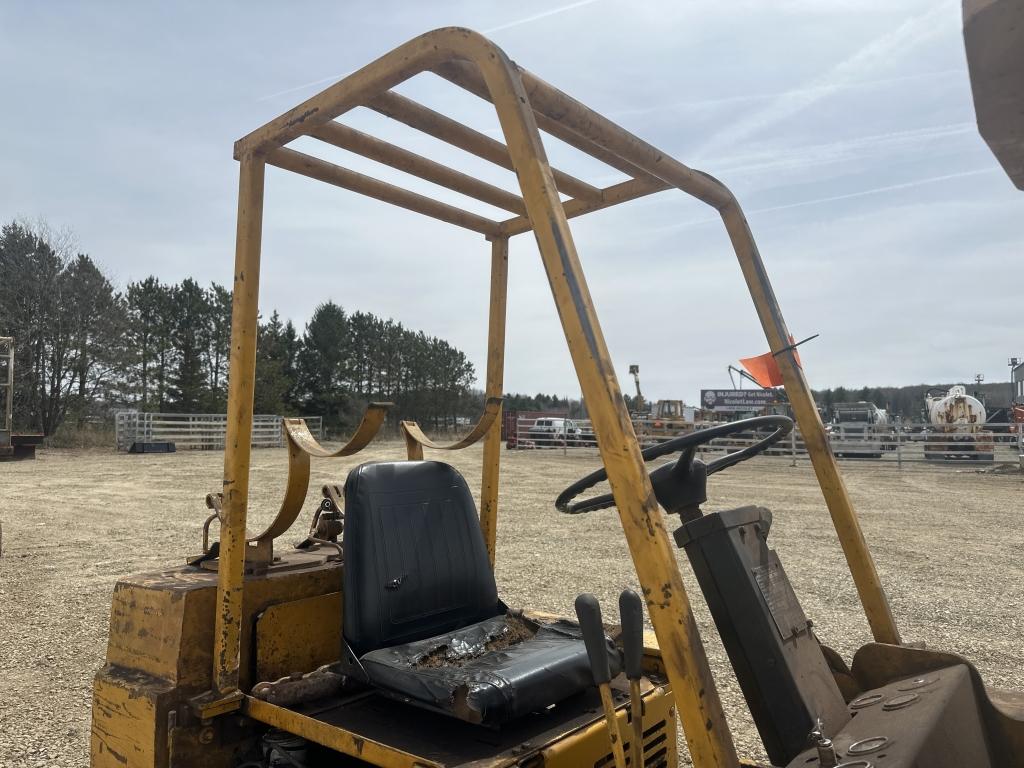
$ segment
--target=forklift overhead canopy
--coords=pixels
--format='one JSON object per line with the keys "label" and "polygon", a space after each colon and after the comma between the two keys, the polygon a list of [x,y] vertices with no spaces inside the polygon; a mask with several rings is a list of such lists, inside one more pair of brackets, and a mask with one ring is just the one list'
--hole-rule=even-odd
{"label": "forklift overhead canopy", "polygon": [[[268,164],[381,200],[477,232],[491,241],[491,290],[485,413],[469,436],[450,446],[432,444],[415,424],[403,424],[409,459],[423,459],[423,449],[458,450],[485,436],[480,521],[492,561],[501,435],[492,426],[501,407],[509,237],[530,231],[534,233],[640,583],[642,587],[695,766],[737,766],[738,761],[671,542],[620,390],[567,219],[674,187],[714,207],[721,215],[793,408],[875,640],[898,645],[900,637],[876,569],[837,466],[768,276],[742,210],[729,190],[715,178],[684,165],[513,63],[498,46],[472,30],[445,27],[412,39],[236,142],[240,173],[226,447],[214,651],[214,697],[206,711],[229,709],[243,697],[238,687],[245,562],[251,547],[246,534],[264,180]],[[339,123],[336,119],[358,106],[368,108],[516,173],[519,196]],[[498,221],[373,178],[285,146],[299,137],[309,137],[383,163],[512,213],[513,217]],[[392,88],[423,72],[431,72],[493,104],[505,138],[502,143],[394,92]],[[624,181],[601,189],[550,166],[541,138],[542,130],[628,176]],[[307,469],[309,453],[296,443],[290,448]]]}
{"label": "forklift overhead canopy", "polygon": [[[254,150],[265,156],[268,164],[400,206],[493,237],[505,237],[530,231],[531,225],[523,198],[338,122],[334,119],[358,106],[366,107],[511,171],[515,169],[508,146],[388,89],[420,71],[430,71],[486,100],[498,102],[479,70],[452,50],[425,46],[424,41],[442,32],[447,36],[461,36],[468,42],[476,37],[467,30],[450,29],[418,38],[357,72],[235,143],[236,159]],[[558,192],[571,198],[564,203],[565,216],[572,218],[676,186],[718,209],[734,201],[730,192],[715,179],[685,166],[509,61],[521,80],[522,101],[530,103],[538,128],[631,177],[626,181],[601,189],[555,168],[549,169]],[[284,147],[300,135],[307,135],[519,215],[499,222]],[[395,65],[397,52],[406,51],[402,77],[385,71]]]}

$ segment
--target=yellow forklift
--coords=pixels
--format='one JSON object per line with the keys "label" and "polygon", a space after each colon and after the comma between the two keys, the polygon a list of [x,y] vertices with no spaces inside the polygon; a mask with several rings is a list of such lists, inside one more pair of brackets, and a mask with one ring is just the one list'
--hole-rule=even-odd
{"label": "yellow forklift", "polygon": [[[741,766],[672,546],[685,548],[773,766],[1021,766],[1024,753],[1024,697],[987,690],[971,663],[953,654],[904,645],[811,396],[768,276],[738,202],[720,181],[680,163],[515,64],[493,42],[470,30],[445,27],[415,38],[249,134],[234,145],[240,173],[226,449],[222,493],[210,494],[202,551],[184,565],[121,579],[114,589],[106,663],[94,680],[91,756],[92,768],[230,768],[284,766],[386,766],[390,768],[676,766],[676,727],[680,723],[695,767]],[[280,543],[306,506],[311,460],[354,455],[371,442],[383,423],[388,404],[372,404],[349,442],[333,451],[317,443],[301,420],[287,420],[288,478],[279,512],[267,529],[254,535],[246,530],[264,181],[268,164],[476,231],[489,243],[491,266],[486,406],[471,434],[453,444],[434,443],[415,423],[403,422],[404,456],[353,468],[343,484],[324,487],[306,537],[297,547]],[[766,449],[794,427],[786,416],[765,416],[681,436],[641,452],[619,387],[567,220],[668,189],[678,189],[712,206],[721,216],[774,355],[874,637],[848,664],[818,640],[768,540],[772,513],[756,505],[704,515],[708,477]],[[593,425],[603,466],[557,496],[559,511],[580,513],[615,505],[654,633],[640,635],[641,605],[625,592],[621,627],[602,626],[599,607],[588,595],[577,600],[577,620],[506,607],[494,579],[509,238],[534,233]],[[368,108],[516,173],[521,194],[508,192],[337,122],[354,107]],[[302,136],[349,150],[510,212],[501,222],[376,180],[286,146]],[[429,71],[494,104],[504,136],[503,143],[394,92],[393,87]],[[549,166],[541,139],[543,130],[628,176],[604,189]],[[483,441],[479,511],[462,475],[438,457]],[[757,444],[704,464],[693,453],[706,440],[753,428],[765,435]],[[644,463],[672,452],[680,458],[649,473]],[[606,478],[613,494],[578,498]]]}

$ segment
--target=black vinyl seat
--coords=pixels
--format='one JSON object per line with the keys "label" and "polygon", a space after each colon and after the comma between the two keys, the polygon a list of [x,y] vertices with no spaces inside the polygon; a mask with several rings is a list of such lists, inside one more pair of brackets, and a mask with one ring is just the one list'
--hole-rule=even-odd
{"label": "black vinyl seat", "polygon": [[[344,531],[344,638],[372,684],[386,693],[475,724],[496,725],[546,707],[593,685],[585,647],[577,624],[567,621],[537,622],[511,612],[499,598],[472,496],[462,476],[452,466],[431,460],[363,464],[350,472],[345,485],[346,525]],[[613,673],[619,673],[619,655],[606,639]]]}

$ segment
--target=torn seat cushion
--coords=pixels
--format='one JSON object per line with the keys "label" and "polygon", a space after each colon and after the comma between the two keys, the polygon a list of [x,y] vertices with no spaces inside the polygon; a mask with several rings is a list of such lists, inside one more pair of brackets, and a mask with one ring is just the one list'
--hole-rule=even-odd
{"label": "torn seat cushion", "polygon": [[[538,624],[510,615],[502,615],[454,632],[423,640],[370,652],[361,657],[361,663],[375,685],[411,699],[416,703],[445,712],[468,722],[493,726],[545,708],[585,689],[593,683],[585,646],[577,624],[564,620]],[[613,674],[619,673],[619,655],[609,640],[608,647]],[[509,645],[510,633],[516,639]]]}

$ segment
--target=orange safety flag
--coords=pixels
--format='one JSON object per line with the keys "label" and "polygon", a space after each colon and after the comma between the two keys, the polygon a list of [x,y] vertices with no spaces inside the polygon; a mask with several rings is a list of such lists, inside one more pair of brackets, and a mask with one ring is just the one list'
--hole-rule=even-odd
{"label": "orange safety flag", "polygon": [[[767,388],[783,385],[783,379],[776,359],[773,353],[769,352],[755,357],[739,359],[741,364],[757,382],[761,386]],[[794,354],[797,364],[801,365],[799,355],[794,349]],[[790,336],[790,342],[794,343],[794,339]]]}

